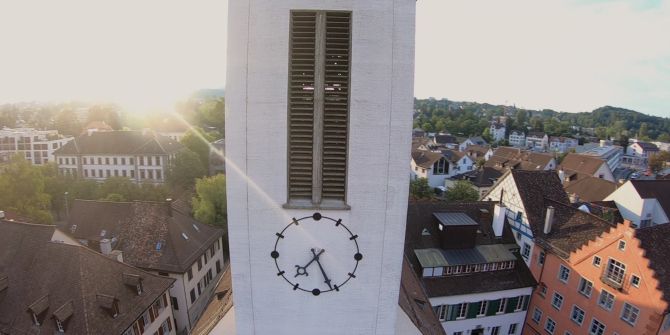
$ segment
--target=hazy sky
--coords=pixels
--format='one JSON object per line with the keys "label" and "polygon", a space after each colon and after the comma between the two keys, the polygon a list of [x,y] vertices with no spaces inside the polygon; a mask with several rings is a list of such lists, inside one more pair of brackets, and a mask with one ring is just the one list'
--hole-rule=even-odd
{"label": "hazy sky", "polygon": [[[416,97],[445,97],[456,100],[514,104],[529,108],[551,108],[570,112],[587,111],[606,104],[634,109],[646,113],[670,117],[670,0],[632,0],[546,1],[528,0],[484,1],[418,0],[417,7]],[[227,0],[191,0],[187,1],[123,0],[108,1],[85,0],[9,0],[0,2],[0,103],[30,100],[114,100],[134,109],[170,106],[198,88],[219,88],[225,85]]]}

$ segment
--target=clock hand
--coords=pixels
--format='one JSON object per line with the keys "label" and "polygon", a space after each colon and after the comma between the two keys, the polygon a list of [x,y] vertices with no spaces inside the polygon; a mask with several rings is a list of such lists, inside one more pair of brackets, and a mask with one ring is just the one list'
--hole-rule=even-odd
{"label": "clock hand", "polygon": [[325,280],[324,282],[328,285],[331,290],[332,290],[331,281],[326,274],[319,260],[319,255],[325,250],[321,250],[321,252],[317,255],[314,250],[313,248],[312,250],[311,250],[317,263],[317,264],[319,267]]}
{"label": "clock hand", "polygon": [[318,256],[322,254],[325,250],[321,250],[318,254],[315,254],[314,249],[311,249],[314,256],[308,263],[303,266],[295,265],[296,269],[296,273],[294,277],[298,277],[296,276],[303,275],[308,276],[307,267],[316,260],[318,259]]}

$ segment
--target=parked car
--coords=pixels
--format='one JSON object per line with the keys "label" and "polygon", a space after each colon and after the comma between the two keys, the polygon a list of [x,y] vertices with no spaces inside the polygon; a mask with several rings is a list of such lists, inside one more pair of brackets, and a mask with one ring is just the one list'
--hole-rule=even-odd
{"label": "parked car", "polygon": [[641,175],[637,172],[635,172],[630,175],[630,179],[638,179],[640,176]]}

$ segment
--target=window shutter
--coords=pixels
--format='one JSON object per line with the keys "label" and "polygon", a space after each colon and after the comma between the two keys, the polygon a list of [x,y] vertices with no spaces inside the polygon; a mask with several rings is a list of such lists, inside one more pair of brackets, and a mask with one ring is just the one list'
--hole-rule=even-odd
{"label": "window shutter", "polygon": [[325,75],[323,143],[322,197],[329,199],[345,200],[348,125],[349,93],[351,13],[347,12],[326,12],[326,22]]}
{"label": "window shutter", "polygon": [[312,194],[313,144],[314,101],[315,79],[316,13],[316,12],[292,12],[291,32],[289,95],[289,164],[288,168],[289,178],[289,198],[311,198]]}
{"label": "window shutter", "polygon": [[518,302],[519,297],[515,297],[511,298],[508,298],[508,302],[506,308],[505,313],[510,313],[514,312],[515,309]]}
{"label": "window shutter", "polygon": [[486,314],[488,316],[490,316],[495,315],[500,305],[501,301],[499,298],[498,300],[494,300],[489,302],[488,308]]}

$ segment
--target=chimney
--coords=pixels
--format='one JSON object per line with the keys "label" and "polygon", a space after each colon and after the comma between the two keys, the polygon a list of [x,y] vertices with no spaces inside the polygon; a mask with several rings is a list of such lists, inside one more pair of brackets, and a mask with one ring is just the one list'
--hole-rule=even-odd
{"label": "chimney", "polygon": [[552,206],[548,206],[546,210],[546,214],[544,228],[543,230],[544,234],[549,234],[551,231],[554,218],[554,216],[555,208]]}
{"label": "chimney", "polygon": [[497,203],[494,207],[494,211],[492,225],[493,230],[495,237],[502,237],[503,229],[505,220],[506,208],[503,204]]}
{"label": "chimney", "polygon": [[606,146],[606,142],[608,141],[605,140],[601,140],[599,141],[599,145],[600,147],[604,147]]}
{"label": "chimney", "polygon": [[172,209],[172,198],[168,198],[165,200],[167,205],[167,210],[168,216],[172,217],[173,216]]}
{"label": "chimney", "polygon": [[109,239],[102,239],[100,242],[100,250],[103,255],[110,255],[112,251],[111,240]]}

